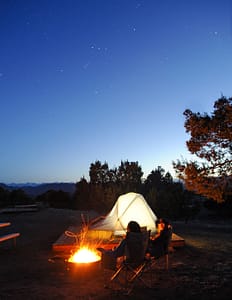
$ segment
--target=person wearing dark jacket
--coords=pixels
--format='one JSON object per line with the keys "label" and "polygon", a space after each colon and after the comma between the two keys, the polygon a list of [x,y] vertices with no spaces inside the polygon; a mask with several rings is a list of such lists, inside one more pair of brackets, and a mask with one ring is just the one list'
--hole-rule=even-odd
{"label": "person wearing dark jacket", "polygon": [[170,224],[167,220],[163,219],[159,219],[156,221],[157,231],[158,231],[157,235],[153,238],[150,239],[148,248],[147,252],[148,252],[150,256],[157,258],[158,258],[166,254],[168,250],[168,246],[170,242],[172,233],[172,228]]}
{"label": "person wearing dark jacket", "polygon": [[128,223],[126,236],[115,249],[111,250],[106,250],[102,248],[97,248],[101,253],[102,251],[102,259],[103,263],[108,264],[113,266],[116,264],[117,258],[124,256],[126,256],[127,261],[131,262],[138,261],[138,259],[143,258],[144,254],[144,237],[141,231],[140,226],[137,222],[133,221],[131,221]]}

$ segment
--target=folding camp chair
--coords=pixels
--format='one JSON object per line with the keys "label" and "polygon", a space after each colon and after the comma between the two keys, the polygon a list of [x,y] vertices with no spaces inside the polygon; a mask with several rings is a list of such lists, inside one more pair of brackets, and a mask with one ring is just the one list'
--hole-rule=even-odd
{"label": "folding camp chair", "polygon": [[171,225],[168,229],[168,231],[165,240],[163,240],[163,243],[161,251],[159,255],[160,256],[151,256],[149,257],[150,263],[150,267],[148,268],[152,269],[155,266],[156,262],[162,258],[166,259],[165,260],[166,270],[170,269],[169,268],[169,252],[172,236],[172,229]]}
{"label": "folding camp chair", "polygon": [[[168,235],[167,233],[166,238],[163,242],[162,252],[161,252],[159,256],[151,256],[149,252],[145,253],[145,258],[143,262],[143,264],[141,264],[141,268],[138,272],[138,275],[135,271],[131,281],[134,281],[137,277],[143,282],[146,287],[151,288],[153,287],[154,281],[154,277],[156,273],[155,271],[157,264],[158,261],[164,257],[165,261],[166,270],[170,269],[169,268],[169,252],[172,234],[172,229],[171,226],[168,230]],[[140,276],[144,276],[142,277],[140,279]]]}
{"label": "folding camp chair", "polygon": [[172,236],[172,229],[171,227],[167,230],[169,231],[168,234],[167,240],[165,241],[164,248],[164,253],[166,264],[166,268],[168,271],[169,267],[169,252]]}
{"label": "folding camp chair", "polygon": [[169,250],[171,242],[172,234],[172,228],[171,225],[168,229],[168,232],[166,240],[164,241],[163,248],[163,253],[161,257],[164,256],[166,265],[166,270],[170,269],[169,268]]}
{"label": "folding camp chair", "polygon": [[125,294],[130,294],[133,289],[136,282],[138,281],[147,287],[150,287],[149,283],[143,278],[143,275],[147,265],[148,261],[145,257],[146,252],[150,235],[150,231],[141,232],[143,236],[143,241],[140,246],[140,250],[133,245],[128,243],[126,247],[125,255],[122,260],[118,268],[110,278],[110,284],[116,283],[121,289]]}

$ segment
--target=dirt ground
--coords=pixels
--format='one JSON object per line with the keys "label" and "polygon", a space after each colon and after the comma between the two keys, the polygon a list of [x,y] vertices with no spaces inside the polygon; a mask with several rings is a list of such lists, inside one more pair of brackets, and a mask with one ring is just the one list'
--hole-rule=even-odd
{"label": "dirt ground", "polygon": [[81,222],[81,212],[47,208],[34,212],[7,214],[0,214],[0,222],[10,221],[12,226],[0,229],[0,235],[10,232],[20,232],[21,236],[17,240],[17,247],[13,247],[12,241],[6,241],[0,244],[0,300],[11,299],[31,299],[35,300],[66,299],[93,300],[108,299],[189,299],[207,300],[220,299],[231,299],[232,284],[232,222],[192,221],[186,224],[182,222],[173,222],[174,232],[184,238],[186,243],[184,247],[175,249],[169,256],[170,264],[169,272],[165,270],[164,260],[160,259],[154,270],[153,284],[151,289],[146,288],[138,282],[130,296],[126,296],[114,289],[104,289],[104,278],[102,270],[98,268],[87,274],[78,275],[68,267],[63,256],[52,251],[52,245],[65,230],[71,225],[76,225]]}

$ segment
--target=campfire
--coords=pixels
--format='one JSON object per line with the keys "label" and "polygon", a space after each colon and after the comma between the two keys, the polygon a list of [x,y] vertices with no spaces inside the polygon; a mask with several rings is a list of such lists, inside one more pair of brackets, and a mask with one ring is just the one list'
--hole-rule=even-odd
{"label": "campfire", "polygon": [[86,237],[88,230],[88,224],[85,220],[83,215],[81,215],[83,223],[82,228],[79,234],[76,234],[71,232],[67,232],[65,233],[69,236],[75,237],[76,241],[76,245],[78,245],[77,250],[73,253],[71,255],[68,260],[69,263],[72,263],[76,265],[81,264],[79,265],[88,264],[93,264],[98,262],[101,260],[101,256],[97,250],[96,249],[98,245],[99,244],[95,241],[88,241]]}
{"label": "campfire", "polygon": [[87,279],[97,275],[101,267],[101,257],[98,253],[93,246],[91,246],[81,245],[76,251],[71,254],[67,261],[67,269],[70,273],[71,274],[80,280],[87,280]]}
{"label": "campfire", "polygon": [[101,260],[101,257],[95,249],[92,249],[87,246],[82,246],[82,247],[78,249],[75,253],[72,254],[68,260],[68,262],[75,263],[91,263],[96,262]]}

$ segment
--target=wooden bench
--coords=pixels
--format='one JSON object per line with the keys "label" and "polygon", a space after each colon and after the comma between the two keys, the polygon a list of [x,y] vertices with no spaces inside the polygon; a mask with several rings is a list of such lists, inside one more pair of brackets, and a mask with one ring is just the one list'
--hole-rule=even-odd
{"label": "wooden bench", "polygon": [[12,224],[9,222],[0,222],[0,228],[9,226]]}
{"label": "wooden bench", "polygon": [[7,207],[0,210],[0,213],[11,213],[28,212],[34,212],[38,211],[38,207],[37,204],[32,204],[28,205],[16,205],[13,207]]}
{"label": "wooden bench", "polygon": [[1,236],[0,237],[0,242],[1,242],[12,239],[14,240],[14,246],[16,246],[16,239],[19,235],[20,237],[20,233],[12,233],[8,234],[5,235]]}

